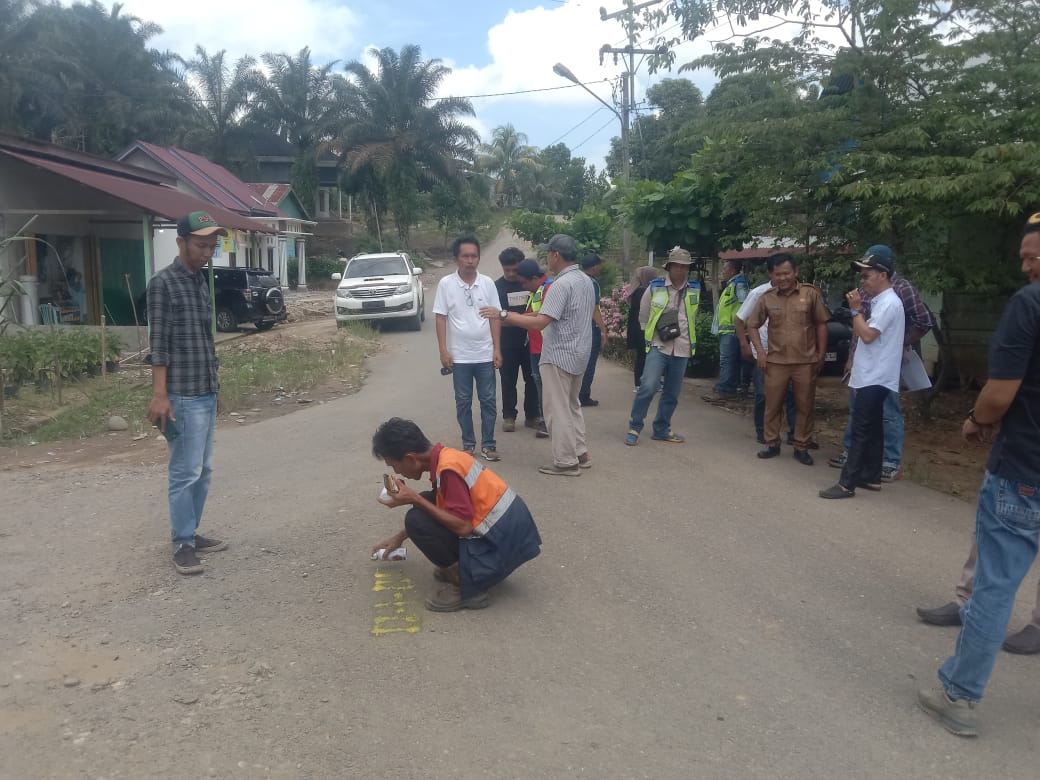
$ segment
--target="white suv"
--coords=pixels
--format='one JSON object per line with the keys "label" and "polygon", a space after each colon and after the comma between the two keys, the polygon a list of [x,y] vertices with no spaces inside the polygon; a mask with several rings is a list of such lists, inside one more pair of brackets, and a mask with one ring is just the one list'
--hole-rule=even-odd
{"label": "white suv", "polygon": [[348,261],[342,274],[333,274],[332,279],[340,282],[335,294],[335,314],[338,326],[357,320],[380,320],[404,318],[410,330],[420,330],[425,317],[425,299],[420,277],[422,269],[414,266],[406,252],[357,255]]}

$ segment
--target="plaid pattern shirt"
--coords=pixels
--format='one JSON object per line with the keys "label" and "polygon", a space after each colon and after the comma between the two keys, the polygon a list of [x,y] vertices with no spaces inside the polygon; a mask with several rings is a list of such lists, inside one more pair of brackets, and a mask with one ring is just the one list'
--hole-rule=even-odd
{"label": "plaid pattern shirt", "polygon": [[[893,273],[891,282],[893,290],[901,300],[904,309],[906,333],[908,337],[912,328],[919,330],[922,336],[931,330],[936,324],[933,313],[921,299],[918,293],[909,280],[897,273]],[[863,317],[869,320],[869,305],[870,297],[861,289]]]}
{"label": "plaid pattern shirt", "polygon": [[207,276],[201,272],[192,272],[177,259],[154,276],[149,284],[147,294],[152,366],[167,366],[167,392],[190,397],[199,396],[219,391],[218,364],[212,330],[212,306]]}

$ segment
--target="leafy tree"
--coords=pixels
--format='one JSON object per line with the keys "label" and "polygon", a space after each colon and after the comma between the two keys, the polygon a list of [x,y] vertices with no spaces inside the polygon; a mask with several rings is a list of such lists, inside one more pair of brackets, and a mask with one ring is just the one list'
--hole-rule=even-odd
{"label": "leafy tree", "polygon": [[587,164],[584,157],[573,157],[569,148],[564,143],[558,143],[540,150],[537,155],[537,160],[541,167],[554,182],[553,189],[558,198],[551,206],[553,210],[565,213],[572,213],[581,208],[594,193],[596,188],[596,174],[595,167]]}
{"label": "leafy tree", "polygon": [[376,70],[372,71],[361,61],[351,61],[345,68],[349,76],[346,99],[347,123],[341,127],[336,143],[342,155],[344,169],[356,186],[367,195],[376,219],[388,209],[393,215],[399,238],[405,243],[419,208],[418,193],[428,191],[438,182],[449,182],[461,175],[473,157],[473,149],[479,139],[475,131],[459,118],[474,114],[470,101],[459,98],[435,99],[437,89],[450,70],[437,59],[422,60],[419,46],[409,45],[397,52],[390,48],[371,49],[369,53],[376,61]]}
{"label": "leafy tree", "polygon": [[593,252],[599,254],[603,253],[608,247],[614,226],[614,219],[609,212],[590,206],[586,206],[573,215],[570,222],[565,231],[574,237],[583,251]]}
{"label": "leafy tree", "polygon": [[510,227],[518,237],[537,246],[548,241],[554,234],[562,232],[562,226],[552,215],[537,213],[520,209],[513,212],[508,223]]}
{"label": "leafy tree", "polygon": [[0,0],[0,131],[11,133],[21,132],[23,125],[19,110],[32,72],[30,62],[31,50],[27,45],[27,29],[29,17],[29,3],[25,0]]}

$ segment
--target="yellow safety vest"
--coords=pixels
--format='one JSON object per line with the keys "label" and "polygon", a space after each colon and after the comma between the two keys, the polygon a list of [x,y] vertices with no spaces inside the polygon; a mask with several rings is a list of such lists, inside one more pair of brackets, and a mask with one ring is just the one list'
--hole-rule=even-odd
{"label": "yellow safety vest", "polygon": [[[666,288],[666,279],[655,279],[650,282],[651,293],[650,306],[650,314],[644,334],[646,352],[649,352],[655,335],[656,324],[669,302],[669,293]],[[692,280],[687,283],[686,293],[683,300],[688,326],[690,345],[690,355],[694,357],[696,350],[696,312],[700,302],[701,288],[700,283]]]}

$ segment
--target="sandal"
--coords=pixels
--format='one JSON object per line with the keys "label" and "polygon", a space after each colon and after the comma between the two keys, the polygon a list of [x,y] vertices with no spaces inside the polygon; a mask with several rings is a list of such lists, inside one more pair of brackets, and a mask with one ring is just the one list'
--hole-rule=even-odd
{"label": "sandal", "polygon": [[652,440],[664,441],[672,443],[684,443],[684,437],[673,432],[669,431],[665,436],[659,436],[653,435]]}

